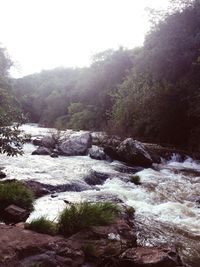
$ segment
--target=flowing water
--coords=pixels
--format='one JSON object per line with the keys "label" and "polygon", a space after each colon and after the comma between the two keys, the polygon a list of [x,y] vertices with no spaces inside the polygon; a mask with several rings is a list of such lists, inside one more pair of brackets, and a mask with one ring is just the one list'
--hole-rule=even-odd
{"label": "flowing water", "polygon": [[[137,186],[127,180],[131,174],[118,172],[116,167],[122,166],[122,163],[116,161],[112,162],[94,160],[87,156],[66,157],[52,158],[48,156],[42,156],[30,155],[35,148],[31,143],[24,146],[24,156],[15,157],[11,158],[4,155],[0,155],[0,166],[4,167],[8,178],[14,178],[19,180],[30,179],[53,185],[64,184],[76,184],[80,192],[69,192],[59,193],[53,198],[49,195],[43,197],[37,200],[35,204],[35,210],[31,215],[29,220],[44,215],[54,220],[66,205],[63,200],[67,200],[71,202],[107,200],[117,200],[135,208],[135,217],[137,232],[138,243],[141,245],[146,245],[150,246],[164,244],[175,245],[178,249],[184,262],[187,266],[196,267],[200,267],[200,164],[189,158],[183,162],[179,162],[178,156],[174,155],[170,161],[155,165],[153,168],[145,169],[137,173],[141,178],[141,185]],[[84,182],[84,177],[89,174],[92,170],[108,174],[109,178],[105,181],[103,185],[90,186]],[[31,133],[33,136],[44,135],[48,133],[49,129],[40,128],[35,125],[25,125],[21,128],[27,133]]]}

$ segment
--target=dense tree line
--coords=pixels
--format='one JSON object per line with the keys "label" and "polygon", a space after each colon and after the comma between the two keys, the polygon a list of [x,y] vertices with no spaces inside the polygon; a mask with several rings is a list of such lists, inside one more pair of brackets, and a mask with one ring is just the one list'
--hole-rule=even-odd
{"label": "dense tree line", "polygon": [[19,123],[23,121],[23,116],[20,109],[19,105],[13,95],[12,91],[11,80],[9,76],[9,70],[12,65],[12,62],[8,55],[6,50],[0,46],[0,153],[7,153],[7,155],[14,155],[22,153],[22,147],[23,139],[20,135],[20,131],[18,129]]}
{"label": "dense tree line", "polygon": [[196,150],[200,140],[200,108],[199,104],[200,94],[200,0],[193,1],[175,1],[174,8],[158,18],[154,16],[154,24],[145,39],[143,47],[130,50],[121,48],[115,51],[111,50],[105,51],[94,56],[91,66],[87,68],[73,69],[60,68],[31,75],[14,81],[15,94],[18,98],[25,113],[29,114],[30,120],[44,125],[78,129],[103,130],[122,135],[134,137],[144,141],[173,144],[182,147],[189,147]]}

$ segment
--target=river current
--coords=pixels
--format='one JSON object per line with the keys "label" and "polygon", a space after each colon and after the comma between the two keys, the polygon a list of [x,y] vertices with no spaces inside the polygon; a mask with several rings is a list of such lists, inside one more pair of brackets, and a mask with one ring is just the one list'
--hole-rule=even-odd
{"label": "river current", "polygon": [[[5,171],[8,179],[14,178],[19,180],[30,179],[44,183],[53,185],[64,184],[75,184],[80,188],[80,192],[71,192],[58,193],[52,198],[50,194],[35,201],[35,210],[30,216],[28,221],[43,215],[55,221],[58,215],[66,205],[63,199],[71,202],[108,200],[116,199],[129,206],[134,207],[138,241],[139,245],[146,245],[150,246],[163,244],[174,245],[177,247],[184,262],[189,267],[200,267],[200,163],[189,158],[183,162],[179,162],[179,157],[175,154],[170,161],[155,165],[151,168],[145,169],[137,173],[141,179],[141,185],[135,185],[127,180],[131,174],[118,172],[115,166],[122,166],[123,164],[116,161],[112,162],[95,160],[87,156],[80,156],[52,158],[49,156],[30,155],[35,148],[32,144],[24,144],[24,155],[16,157],[8,157],[5,155],[0,155],[0,167],[5,167]],[[95,171],[108,174],[109,178],[102,185],[90,186],[85,183],[84,179],[91,171]],[[28,124],[21,127],[25,132],[34,136],[46,135],[49,131],[49,129],[37,127],[37,125],[32,124]]]}

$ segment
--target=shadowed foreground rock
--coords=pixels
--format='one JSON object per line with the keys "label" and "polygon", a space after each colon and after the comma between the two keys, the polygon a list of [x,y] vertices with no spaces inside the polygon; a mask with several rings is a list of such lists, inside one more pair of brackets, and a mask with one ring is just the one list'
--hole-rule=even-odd
{"label": "shadowed foreground rock", "polygon": [[149,248],[137,247],[134,226],[127,218],[116,219],[110,226],[96,226],[77,233],[66,239],[60,236],[51,236],[23,229],[23,223],[16,226],[12,226],[0,225],[0,267],[31,267],[35,266],[52,267],[81,267],[85,266],[90,267],[126,267],[130,266],[147,267],[175,267],[182,266],[178,255],[175,250],[168,248]]}

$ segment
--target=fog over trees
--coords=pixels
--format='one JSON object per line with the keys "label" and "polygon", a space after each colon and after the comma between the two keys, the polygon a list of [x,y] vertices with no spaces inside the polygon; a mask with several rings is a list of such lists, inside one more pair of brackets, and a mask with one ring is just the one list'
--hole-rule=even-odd
{"label": "fog over trees", "polygon": [[[58,68],[51,70],[47,70],[18,79],[8,79],[8,72],[11,62],[5,50],[0,49],[0,79],[1,85],[0,100],[10,96],[12,83],[12,93],[17,100],[11,107],[20,106],[21,110],[27,117],[29,121],[52,127],[102,131],[124,136],[130,136],[143,141],[170,144],[185,148],[198,149],[200,130],[200,110],[199,106],[200,94],[200,0],[192,1],[175,1],[172,9],[162,14],[153,14],[153,22],[151,30],[146,36],[143,46],[129,50],[121,47],[117,50],[106,50],[94,56],[90,67],[80,68]],[[1,113],[7,108],[1,105]],[[2,126],[5,119],[1,119]]]}

